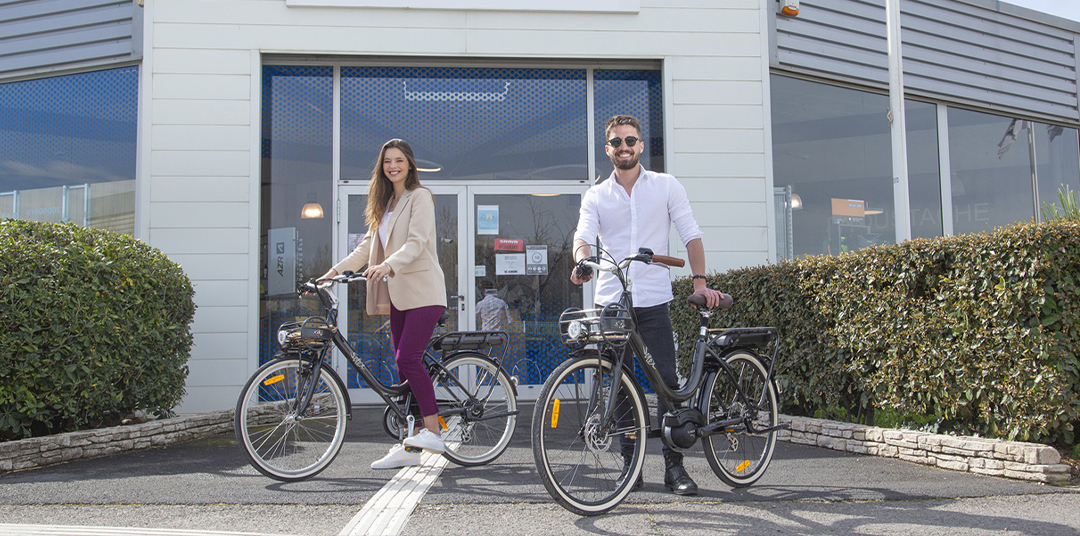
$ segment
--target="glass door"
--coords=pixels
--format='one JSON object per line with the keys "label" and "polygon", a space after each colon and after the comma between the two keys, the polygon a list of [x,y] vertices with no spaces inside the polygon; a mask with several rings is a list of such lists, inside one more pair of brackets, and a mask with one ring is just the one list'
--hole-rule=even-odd
{"label": "glass door", "polygon": [[[463,330],[503,330],[509,334],[508,346],[498,358],[511,375],[519,380],[519,399],[534,400],[548,374],[569,355],[559,339],[558,316],[568,307],[583,307],[583,295],[592,295],[591,283],[584,288],[570,283],[569,274],[573,266],[572,244],[581,198],[586,188],[582,185],[548,185],[516,183],[507,185],[455,185],[428,181],[424,184],[434,193],[439,260],[445,275],[450,316],[446,326],[436,332]],[[343,305],[339,312],[339,325],[370,369],[385,383],[398,383],[386,316],[369,316],[365,314],[366,288],[360,283],[337,289]],[[344,258],[368,231],[364,216],[367,199],[367,185],[349,184],[340,186],[335,260]],[[381,401],[342,357],[334,362],[339,373],[346,378],[354,404]]]}
{"label": "glass door", "polygon": [[[459,270],[459,259],[464,258],[464,245],[459,237],[464,235],[465,222],[458,216],[464,211],[465,188],[460,186],[433,185],[428,187],[434,193],[436,216],[437,252],[444,275],[448,298],[448,310],[450,315],[445,327],[437,328],[436,333],[467,329],[468,323],[463,323],[462,313],[465,307],[463,296],[467,295],[463,290],[466,281]],[[338,295],[342,305],[339,311],[339,325],[358,354],[377,377],[386,384],[398,383],[389,331],[389,315],[366,315],[366,285],[354,282],[346,288],[338,287]],[[341,259],[351,252],[368,231],[364,215],[368,189],[366,184],[349,184],[339,187],[339,208],[336,242],[339,246],[335,259]],[[335,358],[336,369],[347,383],[353,403],[381,402],[381,398],[368,390],[366,383],[342,356]]]}
{"label": "glass door", "polygon": [[543,185],[518,183],[509,185],[469,185],[469,272],[472,276],[467,315],[476,330],[502,329],[510,333],[509,343],[501,363],[519,382],[519,399],[535,399],[544,380],[569,355],[559,338],[559,315],[569,307],[581,308],[583,292],[592,293],[591,284],[585,289],[568,281],[573,264],[572,244],[582,195],[586,188],[581,185]]}

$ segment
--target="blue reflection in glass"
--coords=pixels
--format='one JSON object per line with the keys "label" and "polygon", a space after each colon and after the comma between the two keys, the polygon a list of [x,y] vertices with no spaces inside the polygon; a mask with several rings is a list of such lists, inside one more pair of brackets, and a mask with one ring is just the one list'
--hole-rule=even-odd
{"label": "blue reflection in glass", "polygon": [[139,67],[122,68],[4,84],[0,85],[0,217],[17,217],[41,221],[72,221],[83,225],[130,233],[134,226],[134,193]]}
{"label": "blue reflection in glass", "polygon": [[522,179],[587,179],[587,99],[585,69],[543,69],[350,67],[342,69],[341,172],[342,180],[367,180],[380,147],[389,138],[403,138],[411,144],[420,167],[427,170],[421,180],[456,179],[487,180]]}

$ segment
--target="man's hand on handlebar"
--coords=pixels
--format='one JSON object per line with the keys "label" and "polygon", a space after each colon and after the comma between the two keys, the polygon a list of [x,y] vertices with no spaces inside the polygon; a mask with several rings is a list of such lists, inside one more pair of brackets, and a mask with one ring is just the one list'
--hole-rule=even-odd
{"label": "man's hand on handlebar", "polygon": [[578,263],[572,271],[570,279],[575,284],[579,285],[590,280],[593,275],[593,268],[584,264],[585,261],[596,262],[595,257],[587,257],[578,262]]}

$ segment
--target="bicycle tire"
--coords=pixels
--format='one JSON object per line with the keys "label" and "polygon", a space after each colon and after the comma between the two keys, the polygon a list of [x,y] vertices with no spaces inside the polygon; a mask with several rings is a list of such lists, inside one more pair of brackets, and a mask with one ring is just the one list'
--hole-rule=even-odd
{"label": "bicycle tire", "polygon": [[495,460],[507,449],[516,429],[517,417],[517,400],[515,388],[509,375],[486,355],[472,352],[461,352],[453,355],[430,370],[440,413],[447,428],[443,433],[447,443],[444,457],[459,465],[474,466],[486,464]]}
{"label": "bicycle tire", "polygon": [[[600,515],[614,508],[630,493],[642,470],[647,432],[647,403],[635,378],[620,368],[623,399],[613,411],[613,421],[624,424],[611,431],[600,424],[608,403],[608,394],[613,377],[611,360],[594,356],[569,359],[556,368],[545,382],[535,406],[532,423],[532,445],[537,471],[547,491],[558,504],[579,515],[588,516]],[[622,451],[624,439],[629,453],[628,467]]]}
{"label": "bicycle tire", "polygon": [[260,367],[244,386],[236,407],[234,422],[237,439],[252,466],[266,476],[281,481],[297,481],[309,478],[324,470],[338,454],[343,443],[347,416],[346,399],[339,383],[330,375],[323,373],[313,380],[317,382],[311,402],[300,416],[295,409],[297,394],[311,378],[312,361],[293,357],[276,359]]}
{"label": "bicycle tire", "polygon": [[[726,360],[733,370],[750,408],[745,406],[738,400],[735,388],[722,370],[710,373],[703,384],[707,407],[700,409],[709,422],[739,417],[749,410],[756,415],[754,421],[756,426],[766,428],[776,426],[778,419],[777,395],[773,383],[768,380],[766,368],[756,356],[749,352],[739,351],[728,356]],[[741,424],[719,434],[709,435],[703,439],[704,454],[715,474],[728,485],[737,488],[749,486],[762,477],[771,461],[775,446],[776,430],[760,434],[748,434]]]}

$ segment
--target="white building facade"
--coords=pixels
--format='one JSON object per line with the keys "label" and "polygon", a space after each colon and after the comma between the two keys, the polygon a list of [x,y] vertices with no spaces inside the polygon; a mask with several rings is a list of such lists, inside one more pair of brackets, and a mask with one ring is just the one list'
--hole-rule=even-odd
{"label": "white building facade", "polygon": [[[421,180],[436,196],[440,251],[453,313],[449,329],[476,329],[475,303],[492,287],[512,307],[506,363],[521,380],[525,399],[564,356],[555,337],[559,312],[588,304],[591,291],[569,285],[570,242],[582,193],[612,170],[603,153],[603,122],[613,114],[631,113],[642,120],[646,167],[673,174],[685,186],[702,229],[709,270],[718,271],[896,241],[885,64],[884,0],[803,0],[799,17],[783,17],[775,0],[592,0],[536,2],[471,0],[148,0],[137,2],[71,2],[68,11],[42,9],[35,15],[0,11],[25,50],[23,62],[0,62],[0,104],[25,115],[0,124],[0,135],[32,139],[0,159],[30,161],[0,174],[0,217],[51,218],[132,233],[179,263],[195,284],[197,308],[187,390],[181,414],[231,408],[246,378],[273,354],[275,325],[312,312],[294,296],[295,283],[322,273],[366,231],[362,216],[368,178],[381,143],[397,136],[411,142],[422,169]],[[986,0],[909,0],[900,6],[926,38],[904,35],[908,96],[911,227],[898,234],[929,237],[974,231],[1038,217],[1039,202],[1061,184],[1080,185],[1077,101],[1076,24]],[[103,93],[130,96],[115,112],[35,110],[36,86],[98,75],[115,80],[108,91],[89,92],[99,104]],[[379,318],[364,318],[362,289],[340,289],[344,306],[340,319],[350,338],[389,382],[393,366]],[[54,115],[91,130],[77,160],[38,155],[33,143],[51,147],[62,134],[25,134]],[[35,45],[31,24],[50,26],[72,40],[64,60],[50,60],[45,46]],[[932,23],[935,8],[950,18],[982,21],[972,35],[952,35]],[[75,12],[101,19],[96,34],[58,21]],[[337,358],[355,403],[370,400],[361,381]],[[940,64],[941,50],[993,59],[970,69],[959,58]],[[93,165],[103,146],[120,155]],[[672,255],[686,256],[675,239]]]}

